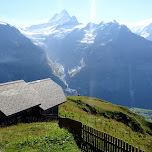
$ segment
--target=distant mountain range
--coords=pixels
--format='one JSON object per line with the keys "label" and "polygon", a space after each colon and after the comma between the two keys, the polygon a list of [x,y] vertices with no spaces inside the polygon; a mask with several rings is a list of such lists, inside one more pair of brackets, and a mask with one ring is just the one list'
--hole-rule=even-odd
{"label": "distant mountain range", "polygon": [[[48,23],[33,25],[25,29],[19,29],[22,33],[32,40],[33,43],[44,49],[47,53],[49,64],[54,75],[58,76],[63,83],[67,86],[67,91],[76,91],[83,95],[97,97],[114,103],[131,107],[152,108],[151,100],[152,100],[151,92],[152,86],[152,72],[151,68],[152,64],[152,42],[134,33],[124,25],[119,24],[115,21],[107,23],[102,22],[99,24],[89,23],[86,25],[79,23],[76,18],[69,15],[67,11],[63,10],[59,14],[55,14]],[[68,90],[69,87],[75,90]]]}

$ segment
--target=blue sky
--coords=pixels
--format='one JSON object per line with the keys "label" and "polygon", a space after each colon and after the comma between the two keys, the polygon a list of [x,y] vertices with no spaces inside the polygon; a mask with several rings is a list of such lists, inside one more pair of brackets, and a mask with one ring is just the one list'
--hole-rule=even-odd
{"label": "blue sky", "polygon": [[97,23],[101,22],[102,21],[108,22],[109,21],[116,20],[117,22],[127,24],[149,19],[152,18],[152,0],[0,0],[0,21],[3,21],[11,24],[14,25],[23,27],[49,20],[55,13],[59,13],[60,11],[64,9],[68,11],[71,16],[75,15],[80,23],[87,23],[91,21]]}

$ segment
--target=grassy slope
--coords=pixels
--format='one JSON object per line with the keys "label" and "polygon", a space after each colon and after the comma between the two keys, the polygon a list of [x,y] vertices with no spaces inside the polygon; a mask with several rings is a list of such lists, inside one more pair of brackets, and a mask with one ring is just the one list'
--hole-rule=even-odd
{"label": "grassy slope", "polygon": [[67,96],[68,101],[60,106],[59,109],[59,113],[61,116],[65,116],[65,112],[67,117],[73,118],[80,121],[84,124],[86,124],[102,131],[106,132],[127,142],[148,152],[152,151],[152,135],[148,135],[152,133],[152,123],[145,121],[143,118],[136,114],[130,111],[126,108],[122,106],[118,106],[108,102],[99,99],[80,96]]}
{"label": "grassy slope", "polygon": [[25,151],[32,152],[57,152],[61,151],[66,152],[80,152],[80,151],[77,146],[75,141],[73,135],[70,133],[65,129],[60,129],[57,123],[47,122],[48,123],[41,122],[43,123],[20,124],[3,128],[0,128],[0,151],[12,152],[23,152],[21,151],[27,152]]}

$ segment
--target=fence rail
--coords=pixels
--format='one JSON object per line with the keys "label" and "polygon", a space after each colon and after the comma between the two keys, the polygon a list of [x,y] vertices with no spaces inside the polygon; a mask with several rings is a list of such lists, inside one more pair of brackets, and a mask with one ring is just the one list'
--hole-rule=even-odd
{"label": "fence rail", "polygon": [[81,149],[85,152],[145,152],[140,149],[133,146],[125,142],[118,138],[112,136],[106,133],[95,129],[89,126],[85,125],[84,126],[81,122],[68,118],[64,118],[60,117],[59,120],[59,124],[61,127],[65,127],[70,129],[74,131],[78,134],[81,139],[80,141]]}

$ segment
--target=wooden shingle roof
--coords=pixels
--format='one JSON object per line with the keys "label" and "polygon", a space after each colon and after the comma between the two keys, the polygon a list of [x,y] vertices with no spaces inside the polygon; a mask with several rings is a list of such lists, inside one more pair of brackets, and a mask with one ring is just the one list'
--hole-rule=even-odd
{"label": "wooden shingle roof", "polygon": [[49,79],[45,79],[32,82],[28,83],[29,85],[30,86],[34,88],[35,90],[39,92],[39,94],[43,100],[42,99],[41,103],[40,107],[44,110],[46,110],[50,108],[60,104],[67,101],[67,100],[61,87],[53,81],[52,80],[48,78]]}
{"label": "wooden shingle roof", "polygon": [[17,81],[5,83],[0,84],[0,111],[2,111],[6,116],[10,116],[11,115],[19,112],[30,108],[40,104],[41,98],[36,90],[31,87],[25,82],[22,80],[18,80],[20,81]]}

